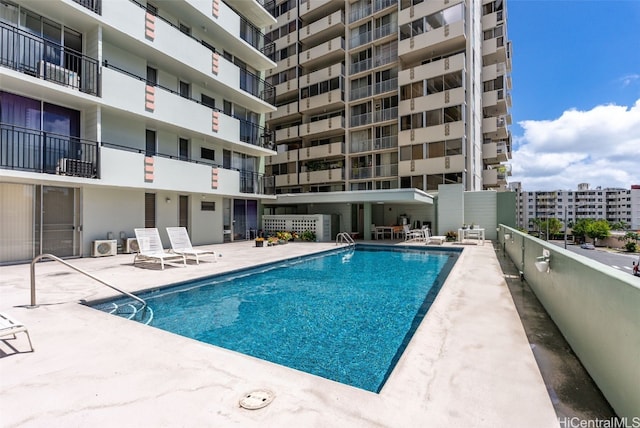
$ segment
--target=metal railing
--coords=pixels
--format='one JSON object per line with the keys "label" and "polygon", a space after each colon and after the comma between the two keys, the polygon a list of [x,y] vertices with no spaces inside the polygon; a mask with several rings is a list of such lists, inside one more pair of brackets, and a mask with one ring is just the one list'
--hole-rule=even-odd
{"label": "metal railing", "polygon": [[99,152],[97,142],[75,137],[26,128],[9,124],[0,123],[0,168],[18,170],[93,178],[99,178],[98,169]]}
{"label": "metal railing", "polygon": [[17,27],[0,22],[0,65],[32,76],[40,78],[93,95],[98,95],[99,85],[98,61],[64,46],[48,41],[41,37],[35,36]]}
{"label": "metal railing", "polygon": [[[240,123],[240,127],[241,141],[252,145],[270,149],[275,147],[275,132],[265,127],[263,127],[255,123],[239,117],[231,115],[230,117],[237,119]],[[205,105],[199,100],[190,97],[186,97],[178,91],[165,87],[156,83],[154,84],[150,83],[144,78],[128,71],[110,64],[105,60],[103,64],[105,68],[110,68],[140,81],[146,82],[165,91],[201,105]],[[206,106],[215,111],[226,114],[223,110]]]}
{"label": "metal railing", "polygon": [[126,291],[120,289],[93,275],[63,260],[58,257],[51,254],[40,254],[31,261],[30,268],[30,288],[31,294],[30,307],[35,309],[38,305],[36,303],[36,292],[35,269],[35,264],[40,260],[46,258],[52,259],[96,281],[110,288],[135,300],[142,304],[142,308],[140,309],[147,307],[146,301]]}
{"label": "metal railing", "polygon": [[76,3],[94,12],[99,15],[101,15],[102,0],[72,0]]}

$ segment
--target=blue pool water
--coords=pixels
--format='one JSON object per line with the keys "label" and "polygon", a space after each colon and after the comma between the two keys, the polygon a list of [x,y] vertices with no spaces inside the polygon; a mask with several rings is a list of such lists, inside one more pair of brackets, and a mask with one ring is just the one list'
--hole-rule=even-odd
{"label": "blue pool water", "polygon": [[[153,311],[151,326],[374,392],[379,392],[436,295],[459,253],[455,251],[430,251],[407,247],[358,246],[355,252],[335,251],[208,278],[141,294]],[[126,298],[96,305],[101,310],[111,310],[114,302],[121,306],[127,303]]]}

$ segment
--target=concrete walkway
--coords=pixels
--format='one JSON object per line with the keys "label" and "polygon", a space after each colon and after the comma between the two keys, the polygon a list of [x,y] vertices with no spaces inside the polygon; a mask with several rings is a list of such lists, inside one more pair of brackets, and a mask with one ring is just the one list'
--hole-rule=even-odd
{"label": "concrete walkway", "polygon": [[[0,340],[0,427],[68,427],[85,426],[158,427],[415,427],[551,427],[560,426],[490,241],[483,246],[467,246],[380,394],[372,393],[103,313],[77,303],[111,296],[113,291],[53,261],[36,264],[38,309],[29,309],[29,265],[0,266],[0,310],[23,322],[28,328],[36,351],[30,353],[27,339],[20,333],[16,339]],[[293,243],[282,246],[255,248],[252,241],[201,247],[216,249],[222,257],[183,268],[170,266],[163,270],[132,265],[133,255],[71,260],[71,263],[127,291],[135,291],[334,248],[334,243]],[[261,410],[245,410],[237,404],[247,392],[264,388],[276,394],[273,402]]]}

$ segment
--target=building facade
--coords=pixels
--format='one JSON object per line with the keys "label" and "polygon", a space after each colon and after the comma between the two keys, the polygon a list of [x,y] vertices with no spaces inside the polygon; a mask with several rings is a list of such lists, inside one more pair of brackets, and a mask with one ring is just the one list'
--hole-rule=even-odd
{"label": "building facade", "polygon": [[264,72],[276,65],[268,56],[274,45],[266,43],[262,28],[275,24],[275,18],[259,2],[239,0],[104,1],[100,0],[0,0],[0,263],[26,261],[43,252],[63,256],[90,256],[96,241],[112,238],[121,246],[137,227],[157,227],[166,241],[165,226],[186,226],[195,245],[247,238],[258,226],[260,200],[267,197],[263,180],[264,156],[275,154],[273,133],[264,126],[265,114],[276,112],[274,88],[264,80]]}
{"label": "building facade", "polygon": [[278,65],[267,72],[267,81],[275,86],[277,111],[267,114],[267,123],[276,133],[277,155],[267,156],[266,171],[276,194],[415,188],[426,191],[437,191],[438,185],[457,183],[469,191],[492,189],[504,190],[510,173],[511,143],[510,131],[511,47],[507,37],[506,3],[502,1],[458,0],[363,0],[352,2],[337,0],[276,1],[271,10],[277,22],[264,30],[276,46],[270,57]]}
{"label": "building facade", "polygon": [[517,226],[531,232],[537,230],[533,219],[545,220],[551,218],[556,218],[564,223],[571,224],[580,219],[604,219],[613,223],[622,222],[631,230],[640,230],[640,185],[632,185],[630,189],[597,187],[593,189],[586,183],[579,184],[577,190],[537,191],[523,191],[519,182],[510,183],[511,189],[517,193]]}

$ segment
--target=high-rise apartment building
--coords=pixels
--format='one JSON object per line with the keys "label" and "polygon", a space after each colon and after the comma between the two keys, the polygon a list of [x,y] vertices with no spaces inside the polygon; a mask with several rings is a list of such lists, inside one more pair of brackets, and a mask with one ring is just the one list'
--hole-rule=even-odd
{"label": "high-rise apartment building", "polygon": [[597,187],[592,190],[587,182],[579,184],[577,190],[535,191],[523,191],[520,182],[510,183],[510,188],[517,193],[517,226],[529,231],[537,230],[533,219],[545,220],[553,217],[564,223],[565,215],[568,224],[573,224],[577,220],[586,218],[595,219],[603,219],[613,223],[622,222],[629,228],[633,230],[640,230],[640,186],[632,185],[630,189]]}
{"label": "high-rise apartment building", "polygon": [[264,125],[264,114],[276,111],[273,87],[264,81],[264,71],[274,67],[262,29],[277,22],[260,2],[239,0],[0,0],[0,263],[28,260],[41,253],[69,256],[110,254],[118,248],[124,251],[135,227],[157,227],[168,246],[164,226],[186,226],[195,245],[246,238],[258,228],[259,202],[265,196],[262,173],[264,156],[273,154],[273,135]]}
{"label": "high-rise apartment building", "polygon": [[270,9],[278,22],[264,30],[276,46],[270,57],[278,66],[268,71],[266,80],[276,88],[277,112],[267,113],[267,124],[276,134],[277,155],[267,157],[265,174],[272,177],[271,184],[277,194],[413,188],[435,192],[440,184],[462,183],[465,190],[505,189],[510,170],[511,144],[510,132],[511,46],[507,38],[505,1],[469,0],[361,0],[357,1],[325,0],[275,1]]}

